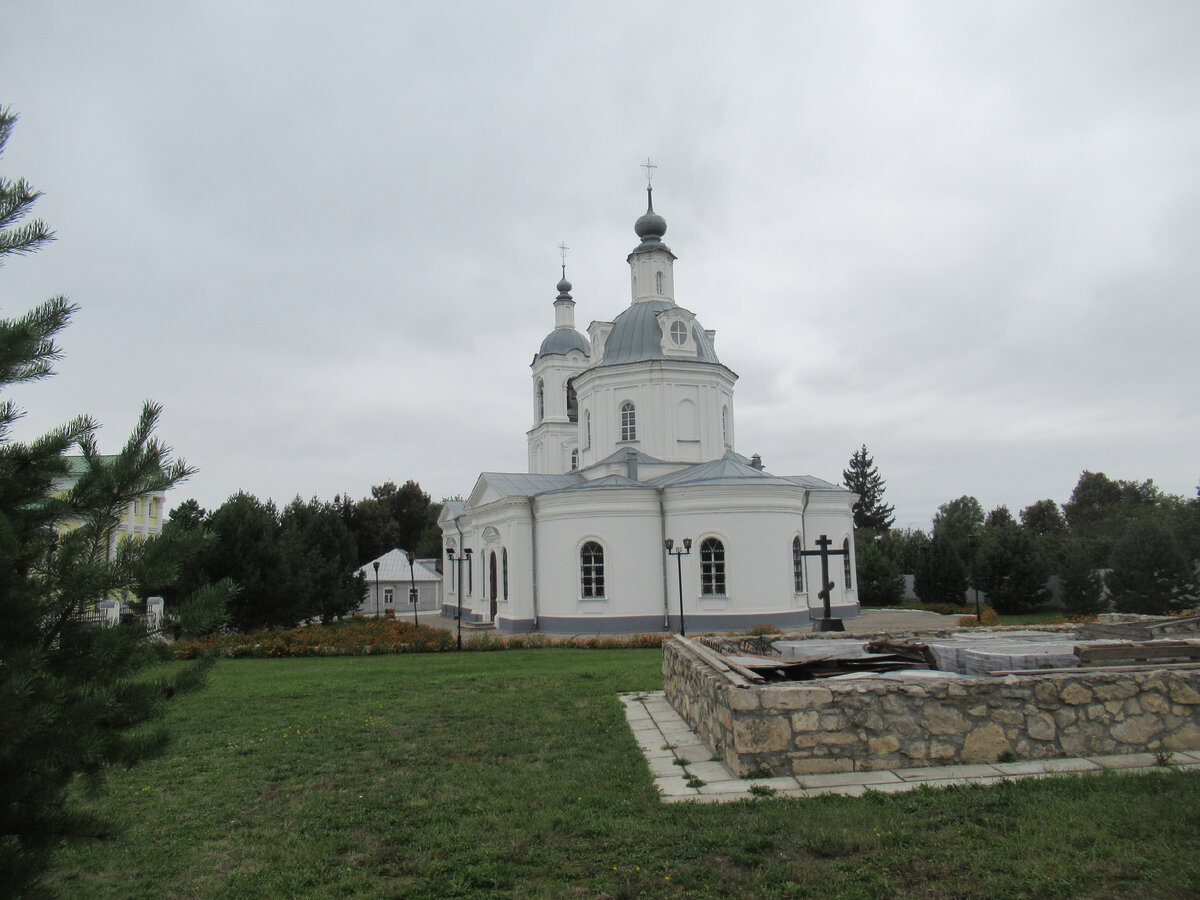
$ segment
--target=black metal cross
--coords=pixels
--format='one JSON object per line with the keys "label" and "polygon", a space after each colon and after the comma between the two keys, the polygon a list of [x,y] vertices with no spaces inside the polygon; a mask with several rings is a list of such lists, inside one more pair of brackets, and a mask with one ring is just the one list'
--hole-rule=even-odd
{"label": "black metal cross", "polygon": [[832,617],[831,608],[831,591],[835,584],[829,578],[829,556],[847,556],[849,552],[845,549],[831,550],[832,542],[824,533],[814,543],[820,549],[800,551],[799,556],[819,556],[821,560],[821,581],[822,587],[816,596],[824,601],[824,616],[814,621],[814,631],[845,631],[844,624],[841,619]]}

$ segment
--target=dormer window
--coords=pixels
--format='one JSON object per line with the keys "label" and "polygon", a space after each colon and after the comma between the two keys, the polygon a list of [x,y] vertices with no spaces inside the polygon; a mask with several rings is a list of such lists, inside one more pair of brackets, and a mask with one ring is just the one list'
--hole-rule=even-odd
{"label": "dormer window", "polygon": [[677,346],[681,346],[685,344],[687,340],[687,329],[683,322],[677,321],[670,326],[670,333],[672,342]]}

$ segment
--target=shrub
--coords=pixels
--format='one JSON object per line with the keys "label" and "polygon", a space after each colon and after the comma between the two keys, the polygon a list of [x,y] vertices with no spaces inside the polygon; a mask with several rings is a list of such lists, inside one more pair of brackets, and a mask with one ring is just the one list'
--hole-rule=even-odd
{"label": "shrub", "polygon": [[[174,646],[175,657],[183,659],[192,659],[210,650],[221,656],[233,658],[278,658],[320,656],[356,656],[401,653],[443,652],[455,649],[457,642],[455,634],[438,628],[385,618],[373,619],[355,617],[324,625],[315,624],[288,629],[271,629],[249,633],[212,634],[199,639],[180,642]],[[654,633],[632,635],[628,638],[606,637],[572,637],[556,638],[540,633],[505,636],[490,632],[477,632],[464,639],[463,649],[469,651],[494,651],[511,649],[575,648],[580,649],[660,648],[666,635]]]}

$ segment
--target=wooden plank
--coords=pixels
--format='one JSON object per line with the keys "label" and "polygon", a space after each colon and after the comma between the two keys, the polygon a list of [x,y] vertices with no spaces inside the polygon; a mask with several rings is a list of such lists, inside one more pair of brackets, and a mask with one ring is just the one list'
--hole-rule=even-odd
{"label": "wooden plank", "polygon": [[[1005,670],[988,671],[988,675],[997,677],[1009,675],[1044,675],[1063,674],[1068,675],[1085,673],[1090,674],[1094,673],[1155,670],[1163,668],[1163,664],[1151,663],[1139,664],[1041,669]],[[1200,668],[1200,663],[1178,663],[1168,665],[1173,670],[1188,670]]]}
{"label": "wooden plank", "polygon": [[1190,641],[1161,640],[1144,642],[1127,642],[1116,644],[1076,644],[1075,653],[1083,666],[1099,662],[1123,659],[1139,660],[1186,659],[1200,659],[1200,643]]}

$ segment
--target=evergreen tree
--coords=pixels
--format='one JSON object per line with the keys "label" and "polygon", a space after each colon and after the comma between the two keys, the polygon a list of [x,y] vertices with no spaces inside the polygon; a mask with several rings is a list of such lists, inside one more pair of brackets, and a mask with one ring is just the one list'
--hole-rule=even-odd
{"label": "evergreen tree", "polygon": [[1026,611],[1043,605],[1048,600],[1047,581],[1050,574],[1049,564],[1039,548],[1036,537],[1020,526],[1013,525],[990,528],[980,540],[976,562],[976,586],[987,594],[989,603],[997,612],[1009,614]]}
{"label": "evergreen tree", "polygon": [[355,541],[333,504],[321,502],[314,497],[309,503],[296,498],[282,513],[280,523],[281,556],[296,621],[317,618],[327,623],[356,609],[366,596],[367,586],[361,572],[357,571]]}
{"label": "evergreen tree", "polygon": [[1124,534],[1113,548],[1107,582],[1116,611],[1156,615],[1166,615],[1192,606],[1197,602],[1195,564],[1182,552],[1174,535],[1155,518],[1140,518],[1129,521]]}
{"label": "evergreen tree", "polygon": [[894,606],[900,603],[904,595],[904,577],[898,566],[884,554],[879,546],[870,539],[860,541],[856,535],[856,570],[859,601],[864,606]]}
{"label": "evergreen tree", "polygon": [[1060,569],[1061,597],[1069,616],[1093,616],[1104,611],[1103,581],[1097,567],[1095,550],[1086,540],[1077,538],[1067,541],[1063,548],[1063,556]]}
{"label": "evergreen tree", "polygon": [[864,443],[860,450],[854,452],[849,462],[849,468],[843,471],[844,485],[859,496],[853,507],[854,525],[855,529],[868,529],[878,532],[888,531],[894,521],[894,507],[883,502],[886,483],[881,477]]}
{"label": "evergreen tree", "polygon": [[[160,410],[146,403],[134,432],[119,454],[109,459],[98,454],[95,422],[83,416],[27,444],[11,439],[11,425],[22,413],[11,400],[0,401],[0,883],[7,895],[33,894],[55,848],[65,839],[102,836],[109,826],[68,801],[68,786],[78,774],[99,782],[110,765],[129,765],[163,750],[168,734],[158,721],[166,698],[203,681],[203,663],[148,677],[146,669],[159,659],[137,626],[96,627],[82,618],[95,603],[131,588],[143,545],[138,540],[113,541],[124,508],[142,495],[167,489],[191,473],[153,434]],[[54,339],[68,323],[74,307],[58,296],[17,319],[0,319],[0,388],[49,376],[59,352]],[[38,194],[23,181],[0,180],[0,258],[34,250],[53,236],[41,221],[23,222]],[[0,108],[0,154],[12,131],[16,116]],[[82,455],[81,472],[72,473],[65,454],[74,449]]]}
{"label": "evergreen tree", "polygon": [[923,603],[941,603],[959,605],[964,605],[968,582],[967,571],[950,538],[935,533],[928,551],[919,562],[914,580],[914,590]]}

